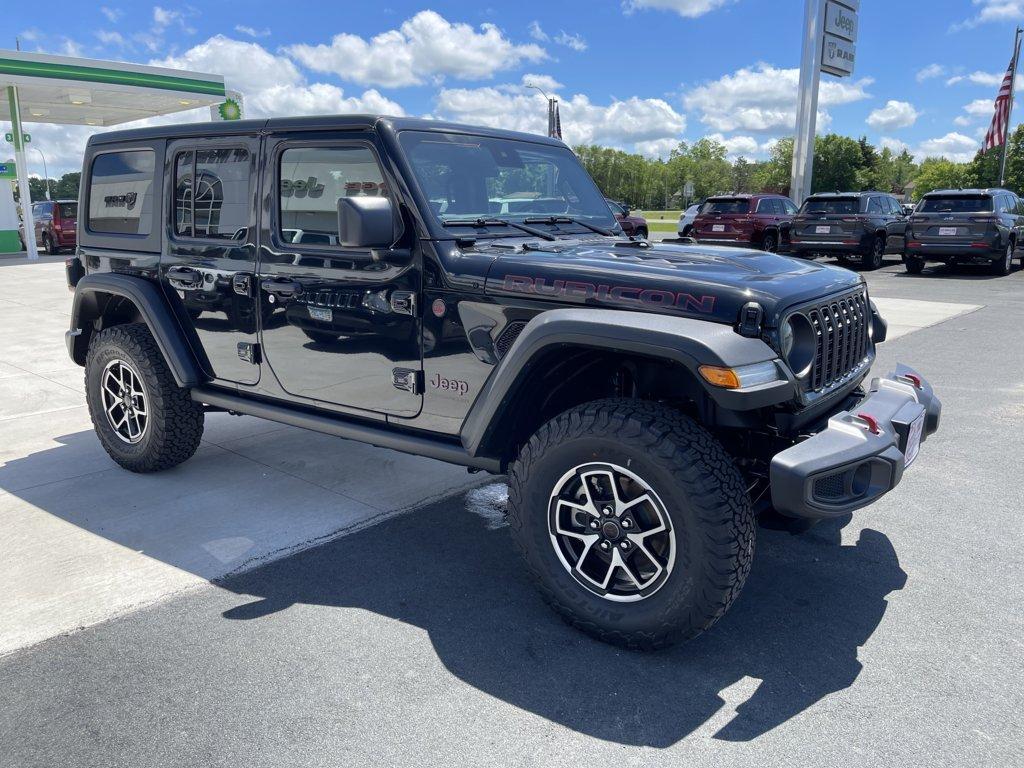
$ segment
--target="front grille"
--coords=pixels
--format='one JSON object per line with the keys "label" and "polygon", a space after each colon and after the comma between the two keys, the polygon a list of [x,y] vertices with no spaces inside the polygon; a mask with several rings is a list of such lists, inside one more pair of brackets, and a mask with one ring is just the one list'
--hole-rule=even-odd
{"label": "front grille", "polygon": [[801,311],[810,322],[816,334],[816,346],[815,357],[808,379],[810,391],[820,392],[842,383],[852,373],[861,367],[868,355],[870,342],[869,325],[871,318],[869,303],[864,288]]}

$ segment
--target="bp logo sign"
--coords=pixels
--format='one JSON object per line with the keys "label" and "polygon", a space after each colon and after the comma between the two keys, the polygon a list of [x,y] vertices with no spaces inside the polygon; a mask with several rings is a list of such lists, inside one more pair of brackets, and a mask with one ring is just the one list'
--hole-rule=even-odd
{"label": "bp logo sign", "polygon": [[228,98],[218,106],[218,113],[221,119],[226,121],[237,120],[241,119],[241,108],[238,102],[234,99]]}

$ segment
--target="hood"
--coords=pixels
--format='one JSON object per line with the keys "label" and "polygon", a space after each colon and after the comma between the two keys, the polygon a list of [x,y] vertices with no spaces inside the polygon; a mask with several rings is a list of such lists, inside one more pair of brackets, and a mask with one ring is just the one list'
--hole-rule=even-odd
{"label": "hood", "polygon": [[672,314],[729,323],[736,322],[740,308],[751,300],[762,304],[768,326],[775,326],[781,313],[788,307],[856,287],[863,282],[859,275],[845,269],[755,250],[670,243],[643,244],[609,237],[594,240],[565,240],[538,243],[530,241],[511,246],[504,240],[501,247],[486,246],[491,255],[501,252],[489,267],[486,283],[487,294],[539,298],[566,304],[576,304]]}

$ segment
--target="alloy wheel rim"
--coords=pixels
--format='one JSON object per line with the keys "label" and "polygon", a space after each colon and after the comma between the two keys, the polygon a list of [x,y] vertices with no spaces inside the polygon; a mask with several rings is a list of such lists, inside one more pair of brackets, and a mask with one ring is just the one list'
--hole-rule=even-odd
{"label": "alloy wheel rim", "polygon": [[101,375],[101,399],[108,424],[119,439],[128,444],[135,444],[142,440],[148,429],[148,402],[141,376],[125,361],[114,359],[106,365]]}
{"label": "alloy wheel rim", "polygon": [[548,514],[549,536],[555,552],[566,571],[583,587],[605,599],[616,602],[634,602],[648,598],[662,587],[672,571],[676,554],[675,533],[665,507],[651,486],[638,475],[623,467],[608,463],[590,463],[573,467],[556,482],[550,496]]}

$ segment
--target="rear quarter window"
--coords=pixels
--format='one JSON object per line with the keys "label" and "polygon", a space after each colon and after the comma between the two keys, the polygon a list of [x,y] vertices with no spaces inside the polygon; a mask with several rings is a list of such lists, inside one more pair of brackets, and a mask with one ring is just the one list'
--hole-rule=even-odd
{"label": "rear quarter window", "polygon": [[95,156],[90,170],[89,203],[87,226],[90,231],[103,234],[149,235],[152,230],[153,220],[155,154],[153,150],[141,149],[127,151],[102,153]]}

